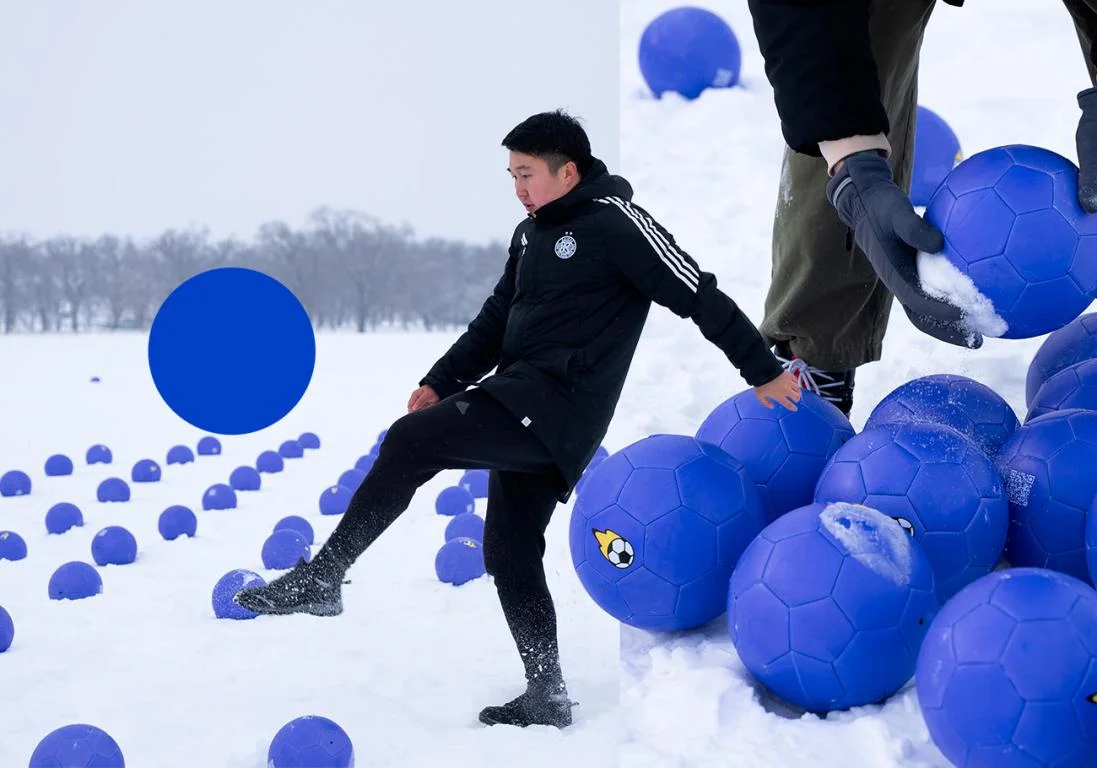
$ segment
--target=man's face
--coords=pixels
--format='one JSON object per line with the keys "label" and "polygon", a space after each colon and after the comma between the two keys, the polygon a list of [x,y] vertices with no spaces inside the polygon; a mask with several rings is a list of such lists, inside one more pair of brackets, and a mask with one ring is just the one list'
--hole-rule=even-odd
{"label": "man's face", "polygon": [[541,207],[561,197],[577,184],[578,180],[577,170],[573,162],[565,163],[555,174],[551,171],[546,161],[540,158],[510,150],[508,170],[514,179],[516,195],[527,211],[531,214]]}

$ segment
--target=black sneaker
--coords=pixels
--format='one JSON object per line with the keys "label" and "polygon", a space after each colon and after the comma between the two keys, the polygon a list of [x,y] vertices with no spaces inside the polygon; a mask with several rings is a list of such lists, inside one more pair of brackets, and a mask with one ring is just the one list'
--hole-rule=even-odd
{"label": "black sneaker", "polygon": [[531,725],[547,725],[562,729],[572,724],[572,707],[578,704],[569,700],[565,687],[561,684],[555,687],[546,689],[529,686],[523,694],[503,705],[486,707],[480,712],[479,721],[487,725],[511,725],[521,727],[527,727]]}
{"label": "black sneaker", "polygon": [[833,404],[848,418],[852,410],[855,370],[841,371],[825,371],[809,365],[792,353],[789,342],[778,342],[774,348],[774,354],[786,370],[794,375],[803,389],[809,389]]}
{"label": "black sneaker", "polygon": [[341,588],[343,581],[338,575],[318,572],[315,561],[307,563],[302,558],[294,568],[264,586],[242,590],[234,596],[234,602],[246,609],[260,614],[281,615],[296,613],[306,613],[318,616],[334,616],[342,613]]}

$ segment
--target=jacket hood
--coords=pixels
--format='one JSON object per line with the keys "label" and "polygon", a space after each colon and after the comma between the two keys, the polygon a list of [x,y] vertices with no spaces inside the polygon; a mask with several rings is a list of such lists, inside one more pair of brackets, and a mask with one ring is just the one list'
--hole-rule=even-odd
{"label": "jacket hood", "polygon": [[592,164],[577,186],[564,196],[543,206],[531,216],[539,222],[552,225],[566,219],[574,209],[598,198],[616,196],[628,200],[632,200],[633,192],[631,184],[622,176],[610,174],[604,162],[594,157]]}

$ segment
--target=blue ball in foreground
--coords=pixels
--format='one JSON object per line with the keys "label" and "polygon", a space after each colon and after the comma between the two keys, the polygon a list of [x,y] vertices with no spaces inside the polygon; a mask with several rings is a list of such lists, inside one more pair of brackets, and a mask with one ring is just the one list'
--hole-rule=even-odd
{"label": "blue ball in foreground", "polygon": [[212,595],[212,607],[217,618],[242,620],[255,618],[258,614],[242,607],[234,602],[234,596],[244,589],[264,586],[266,582],[262,577],[251,571],[244,569],[237,569],[227,573],[218,580],[214,587]]}
{"label": "blue ball in foreground", "polygon": [[0,476],[0,496],[7,497],[13,497],[31,494],[31,480],[28,474],[20,470],[10,470]]}
{"label": "blue ball in foreground", "polygon": [[439,549],[435,559],[435,570],[438,580],[457,586],[485,575],[486,570],[481,542],[465,537],[459,537],[448,541]]}
{"label": "blue ball in foreground", "polygon": [[119,745],[109,734],[97,727],[85,724],[70,724],[53,731],[41,740],[30,757],[29,768],[125,768],[124,757]]}
{"label": "blue ball in foreground", "polygon": [[716,446],[685,435],[651,435],[615,453],[593,470],[572,511],[569,538],[572,561],[584,589],[601,608],[619,621],[638,628],[657,631],[677,631],[697,627],[721,615],[725,609],[729,578],[742,552],[765,524],[765,508],[756,486],[741,463]]}
{"label": "blue ball in foreground", "polygon": [[177,286],[158,309],[149,333],[148,358],[153,381],[166,404],[181,418],[200,429],[219,434],[248,434],[269,427],[287,415],[303,396],[311,380],[315,363],[315,339],[310,317],[294,294],[277,280],[261,272],[247,268],[227,267],[204,271]]}
{"label": "blue ball in foreground", "polygon": [[267,768],[354,768],[354,747],[347,733],[335,722],[325,717],[317,716],[305,716],[294,719],[282,727],[273,738],[268,751]]}
{"label": "blue ball in foreground", "polygon": [[960,767],[1091,766],[1097,746],[1097,592],[1073,577],[1046,569],[1016,568],[992,572],[960,591],[931,622],[918,657],[915,685],[920,708],[932,739],[951,764]]}
{"label": "blue ball in foreground", "polygon": [[638,57],[641,73],[652,92],[657,98],[668,92],[675,92],[687,99],[697,99],[706,89],[732,87],[738,83],[741,63],[741,50],[736,36],[726,21],[714,12],[694,6],[683,6],[666,11],[650,22],[643,32],[639,45]]}
{"label": "blue ball in foreground", "polygon": [[71,561],[59,566],[52,575],[49,581],[48,588],[49,598],[55,600],[71,600],[88,598],[100,594],[103,586],[101,577],[96,569],[90,564],[80,561]]}
{"label": "blue ball in foreground", "polygon": [[17,533],[10,531],[0,531],[0,560],[7,560],[16,561],[24,559],[27,555],[27,547],[24,539]]}
{"label": "blue ball in foreground", "polygon": [[924,634],[939,607],[932,569],[922,549],[893,518],[868,507],[843,503],[811,504],[788,513],[767,526],[745,551],[731,579],[727,618],[730,634],[741,660],[754,678],[779,698],[806,711],[822,713],[882,702],[900,689],[912,676]]}
{"label": "blue ball in foreground", "polygon": [[45,518],[45,525],[49,534],[62,534],[74,527],[84,526],[84,521],[81,510],[76,505],[69,502],[59,502],[51,507],[47,512]]}
{"label": "blue ball in foreground", "polygon": [[194,512],[188,507],[181,505],[172,505],[165,509],[161,514],[158,521],[158,530],[163,538],[170,541],[184,535],[191,537],[196,536],[197,518]]}

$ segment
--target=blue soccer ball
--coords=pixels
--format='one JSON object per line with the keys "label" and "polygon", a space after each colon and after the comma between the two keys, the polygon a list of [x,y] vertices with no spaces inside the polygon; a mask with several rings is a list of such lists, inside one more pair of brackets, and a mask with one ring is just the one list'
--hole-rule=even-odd
{"label": "blue soccer ball", "polygon": [[44,468],[46,476],[65,476],[72,475],[74,470],[74,465],[72,459],[63,454],[54,454],[47,458]]}
{"label": "blue soccer ball", "polygon": [[317,716],[297,717],[282,727],[273,738],[268,751],[267,768],[354,768],[353,745],[347,733],[335,722],[325,717]]}
{"label": "blue soccer ball", "polygon": [[731,579],[727,619],[731,638],[744,665],[759,683],[781,700],[807,711],[821,713],[882,702],[900,689],[911,678],[924,634],[939,607],[932,569],[922,549],[889,515],[858,504],[811,504],[790,512],[769,524],[745,551]]}
{"label": "blue soccer ball", "polygon": [[936,189],[962,159],[961,147],[957,136],[945,120],[937,113],[919,104],[917,111],[912,173],[909,196],[914,206],[926,206]]}
{"label": "blue soccer ball", "polygon": [[283,471],[284,467],[284,460],[276,451],[266,450],[259,454],[256,461],[256,469],[261,473],[278,473]]}
{"label": "blue soccer ball", "polygon": [[299,561],[309,562],[311,558],[311,551],[308,541],[302,533],[292,528],[283,528],[274,531],[266,538],[261,550],[261,558],[265,568],[273,570],[288,570],[297,565]]}
{"label": "blue soccer ball", "polygon": [[1026,422],[1055,411],[1073,409],[1097,411],[1097,359],[1090,359],[1075,364],[1061,370],[1049,378],[1040,388],[1032,401],[1026,418]]}
{"label": "blue soccer ball", "polygon": [[[955,168],[932,196],[924,217],[944,233],[946,246],[938,256],[926,256],[920,265],[948,263],[969,280],[982,299],[977,314],[986,316],[980,323],[984,335],[1011,339],[1036,337],[1061,328],[1085,311],[1097,290],[1097,217],[1089,217],[1078,203],[1077,168],[1066,158],[1043,148],[1014,144],[977,153]],[[927,273],[923,271],[923,283],[930,294],[941,292],[936,282],[926,282]]]}
{"label": "blue soccer ball", "polygon": [[1026,378],[1026,408],[1030,407],[1035,396],[1044,383],[1056,373],[1076,363],[1097,357],[1097,313],[1090,313],[1081,316],[1049,335],[1041,345],[1029,366]]}
{"label": "blue soccer ball", "polygon": [[970,378],[952,374],[934,374],[908,381],[895,389],[883,398],[872,411],[864,426],[865,430],[887,423],[925,422],[938,424],[953,428],[973,441],[991,458],[997,455],[1004,443],[1019,426],[1019,420],[1011,407],[1004,398],[988,386]]}
{"label": "blue soccer ball", "polygon": [[232,487],[227,484],[221,483],[215,483],[205,490],[203,495],[202,504],[204,510],[216,510],[233,509],[237,507],[237,497],[235,492]]}
{"label": "blue soccer ball", "polygon": [[318,502],[319,510],[322,515],[342,515],[346,510],[354,495],[352,490],[338,484],[326,488],[321,494]]}
{"label": "blue soccer ball", "polygon": [[894,518],[911,537],[918,541],[933,569],[939,597],[943,602],[976,578],[990,572],[1001,559],[1009,525],[1009,511],[1002,481],[995,464],[972,442],[951,428],[927,423],[899,423],[865,430],[844,445],[824,470],[815,489],[815,502],[849,502],[867,505]]}
{"label": "blue soccer ball", "polygon": [[462,514],[473,513],[475,509],[475,500],[471,493],[463,486],[452,486],[443,489],[436,498],[435,505],[436,512],[440,515],[453,517]]}
{"label": "blue soccer ball", "polygon": [[114,768],[125,768],[124,757],[120,747],[112,737],[100,728],[85,724],[70,724],[62,727],[50,733],[41,740],[30,757],[29,768],[89,768],[99,766],[110,766]]}
{"label": "blue soccer ball", "polygon": [[717,446],[743,464],[751,478],[756,482],[766,509],[766,521],[770,522],[782,514],[811,502],[816,483],[823,468],[838,449],[855,434],[849,420],[836,406],[810,390],[804,390],[795,412],[779,406],[769,409],[760,403],[752,390],[745,390],[724,401],[709,414],[696,432],[697,439]]}
{"label": "blue soccer ball", "polygon": [[474,513],[464,513],[454,516],[447,525],[443,535],[446,541],[461,537],[469,538],[482,543],[484,538],[485,520]]}
{"label": "blue soccer ball", "polygon": [[0,496],[7,497],[21,496],[30,494],[32,485],[31,480],[28,474],[20,470],[10,470],[0,476]]}
{"label": "blue soccer ball", "polygon": [[952,765],[962,768],[1028,766],[1091,766],[1097,745],[1097,592],[1075,578],[1046,569],[1018,568],[994,572],[970,584],[946,604],[930,624],[918,656],[915,683],[919,706],[933,741]]}
{"label": "blue soccer ball", "polygon": [[166,457],[166,465],[172,465],[177,464],[181,465],[195,462],[195,457],[194,453],[188,446],[179,444],[171,447],[168,451]]}
{"label": "blue soccer ball", "polygon": [[315,543],[315,534],[311,525],[305,518],[295,515],[291,515],[283,518],[275,525],[273,530],[276,531],[287,529],[294,530],[302,536],[310,547]]}
{"label": "blue soccer ball", "polygon": [[1010,524],[1004,556],[1012,566],[1050,568],[1091,583],[1086,557],[1085,538],[1086,514],[1097,492],[1097,413],[1071,409],[1048,414],[1023,425],[1003,447],[998,460],[1009,502]]}
{"label": "blue soccer ball", "polygon": [[28,550],[25,541],[18,533],[11,531],[0,531],[0,560],[6,560],[17,561],[26,558]]}
{"label": "blue soccer ball", "polygon": [[0,608],[0,653],[6,652],[11,646],[14,638],[15,632],[14,624],[10,615],[1,605]]}
{"label": "blue soccer ball", "polygon": [[619,621],[644,630],[675,631],[700,626],[725,612],[729,577],[743,550],[764,526],[765,512],[757,487],[742,464],[715,445],[683,435],[652,435],[628,446],[602,462],[592,473],[574,507],[570,523],[570,551],[581,584],[598,605]]}
{"label": "blue soccer ball", "polygon": [[487,574],[482,542],[466,537],[458,537],[446,541],[438,551],[435,558],[435,572],[439,581],[459,586]]}
{"label": "blue soccer ball", "polygon": [[57,568],[51,576],[48,585],[48,593],[51,600],[74,600],[90,598],[101,593],[103,586],[101,577],[96,569],[89,564],[81,561],[71,561],[63,564]]}
{"label": "blue soccer ball", "polygon": [[464,488],[476,499],[488,497],[490,478],[490,474],[489,470],[475,469],[465,471],[459,481],[459,486]]}
{"label": "blue soccer ball", "polygon": [[196,536],[197,518],[195,514],[190,508],[183,505],[172,505],[165,509],[158,518],[158,530],[164,539],[170,541],[184,535],[191,537]]}
{"label": "blue soccer ball", "polygon": [[688,99],[697,99],[706,89],[732,87],[738,83],[741,63],[741,50],[736,36],[726,21],[714,12],[697,7],[687,6],[668,10],[651,21],[645,29],[640,40],[638,55],[640,72],[657,99],[667,92],[675,92]]}
{"label": "blue soccer ball", "polygon": [[259,614],[237,604],[233,599],[240,591],[265,586],[266,582],[261,576],[249,570],[243,569],[236,569],[223,575],[214,586],[211,599],[214,615],[221,619],[246,620],[256,618]]}
{"label": "blue soccer ball", "polygon": [[138,550],[136,539],[132,533],[122,526],[108,526],[99,531],[93,539],[91,549],[93,558],[98,566],[132,564],[136,559]]}

